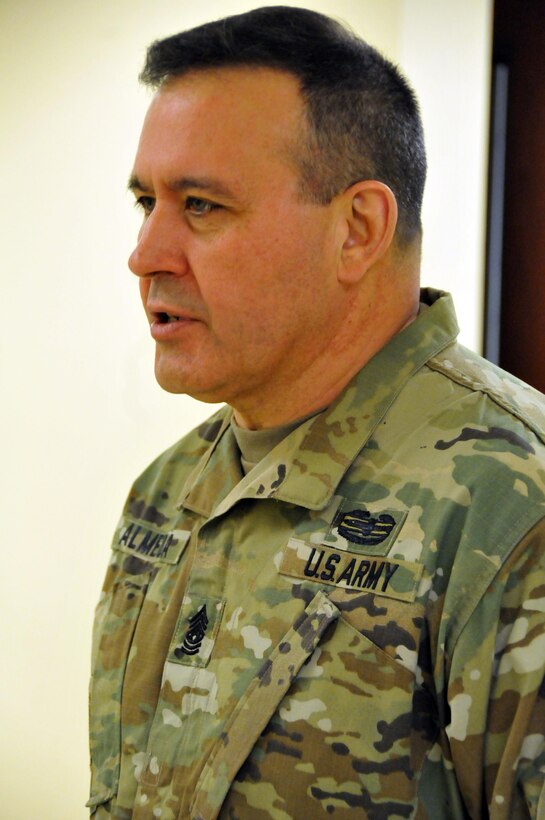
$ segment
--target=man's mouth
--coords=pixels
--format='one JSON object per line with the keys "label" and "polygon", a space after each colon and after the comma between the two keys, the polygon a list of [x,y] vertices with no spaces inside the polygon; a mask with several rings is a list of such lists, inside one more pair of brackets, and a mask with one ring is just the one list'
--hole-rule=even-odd
{"label": "man's mouth", "polygon": [[[150,326],[150,330],[152,338],[159,342],[167,342],[177,338],[181,334],[185,335],[188,330],[198,324],[198,319],[194,317],[191,312],[179,307],[175,304],[162,303],[158,302],[148,302],[146,309]],[[182,311],[180,314],[178,310]]]}
{"label": "man's mouth", "polygon": [[160,324],[167,324],[179,321],[181,320],[181,317],[163,312],[159,312],[161,313],[156,314],[156,321]]}

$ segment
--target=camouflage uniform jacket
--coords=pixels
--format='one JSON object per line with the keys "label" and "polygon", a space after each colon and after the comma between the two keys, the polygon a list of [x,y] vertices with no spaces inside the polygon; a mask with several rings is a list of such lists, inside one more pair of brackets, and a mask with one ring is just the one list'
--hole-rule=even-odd
{"label": "camouflage uniform jacket", "polygon": [[92,765],[91,812],[101,818],[257,818],[482,818],[544,817],[545,727],[543,673],[545,662],[545,458],[543,397],[454,343],[457,328],[449,297],[429,291],[424,296],[434,303],[375,356],[328,409],[298,427],[243,477],[226,407],[156,460],[135,483],[114,538],[110,564],[96,615],[90,700]]}

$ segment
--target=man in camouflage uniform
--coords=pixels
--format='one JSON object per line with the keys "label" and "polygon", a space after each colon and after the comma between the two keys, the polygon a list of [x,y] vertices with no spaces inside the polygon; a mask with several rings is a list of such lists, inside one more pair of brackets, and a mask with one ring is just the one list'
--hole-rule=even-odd
{"label": "man in camouflage uniform", "polygon": [[156,347],[156,374],[163,388],[228,405],[156,460],[136,481],[115,534],[108,572],[96,615],[91,691],[92,811],[95,818],[385,818],[545,817],[543,674],[545,662],[545,459],[543,397],[456,344],[455,316],[448,295],[419,289],[420,207],[426,167],[415,98],[394,67],[336,23],[310,11],[270,7],[201,27],[153,45],[142,78],[156,89],[144,126],[130,184],[145,216],[130,266],[137,276]]}

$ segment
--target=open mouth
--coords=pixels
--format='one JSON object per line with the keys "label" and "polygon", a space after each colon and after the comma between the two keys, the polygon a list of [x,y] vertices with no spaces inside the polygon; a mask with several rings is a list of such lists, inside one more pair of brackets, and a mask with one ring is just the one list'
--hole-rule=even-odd
{"label": "open mouth", "polygon": [[160,324],[167,324],[175,322],[180,321],[181,317],[169,314],[164,312],[159,312],[161,313],[156,314],[156,321]]}

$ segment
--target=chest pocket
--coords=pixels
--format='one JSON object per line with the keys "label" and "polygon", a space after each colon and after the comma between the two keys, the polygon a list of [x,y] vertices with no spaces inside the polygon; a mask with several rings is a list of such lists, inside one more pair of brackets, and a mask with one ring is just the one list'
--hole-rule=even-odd
{"label": "chest pocket", "polygon": [[315,595],[301,619],[281,641],[235,709],[201,775],[189,816],[194,820],[211,820],[216,817],[251,817],[258,808],[266,816],[329,817],[333,807],[336,815],[366,809],[372,817],[375,798],[382,802],[384,795],[402,795],[407,798],[402,817],[411,801],[412,789],[409,743],[414,675],[342,618],[340,610],[322,590]]}
{"label": "chest pocket", "polygon": [[262,816],[328,817],[334,809],[336,817],[352,817],[355,809],[374,817],[375,802],[389,801],[393,813],[400,796],[406,799],[401,816],[405,816],[413,794],[409,744],[414,674],[344,619],[340,608],[322,591],[318,591],[307,608],[303,619],[282,639],[233,713],[218,745],[203,768],[189,816],[194,820],[211,820],[216,817],[252,817],[257,808],[267,813]]}

